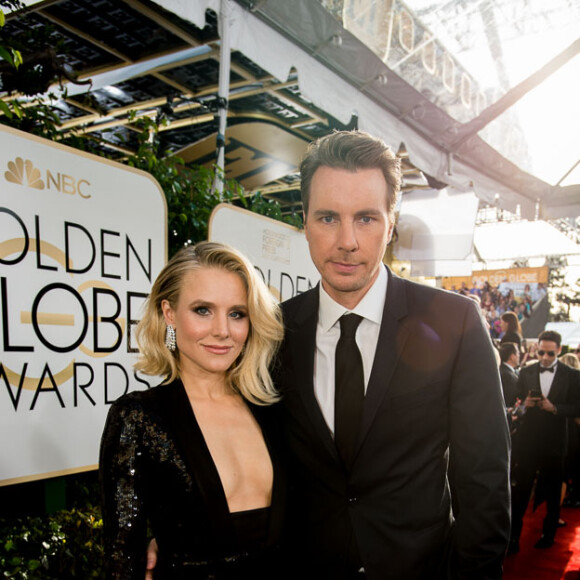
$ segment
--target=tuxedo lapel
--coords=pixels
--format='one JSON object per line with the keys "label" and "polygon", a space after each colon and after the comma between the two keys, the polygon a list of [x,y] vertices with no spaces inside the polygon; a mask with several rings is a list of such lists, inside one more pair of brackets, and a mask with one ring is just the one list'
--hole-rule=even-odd
{"label": "tuxedo lapel", "polygon": [[305,294],[303,302],[287,332],[291,333],[289,339],[291,347],[292,363],[296,381],[294,387],[299,393],[300,398],[306,412],[306,418],[311,424],[319,439],[331,454],[338,459],[338,455],[331,432],[326,422],[314,393],[314,364],[316,348],[316,331],[318,319],[319,297],[319,289],[318,284],[313,290]]}
{"label": "tuxedo lapel", "polygon": [[407,302],[405,292],[405,282],[393,274],[387,269],[389,276],[386,299],[374,361],[365,398],[359,443],[359,449],[387,392],[395,369],[405,342],[408,336],[408,329],[400,322],[407,314]]}
{"label": "tuxedo lapel", "polygon": [[[558,363],[555,370],[555,374],[547,397],[552,403],[557,402],[562,402],[566,400],[566,394],[565,389],[567,383],[565,379],[565,370],[562,363]],[[539,369],[538,371],[538,378],[539,376]],[[539,377],[538,380],[539,383]]]}

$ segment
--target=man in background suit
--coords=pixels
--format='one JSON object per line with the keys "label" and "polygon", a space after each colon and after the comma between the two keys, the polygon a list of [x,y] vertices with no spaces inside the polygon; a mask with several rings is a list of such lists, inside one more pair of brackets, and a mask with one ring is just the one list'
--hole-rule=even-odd
{"label": "man in background suit", "polygon": [[[296,570],[292,577],[340,580],[359,578],[368,580],[437,578],[498,579],[502,577],[502,562],[509,536],[509,436],[494,350],[477,305],[471,299],[399,278],[381,263],[393,232],[400,181],[400,163],[384,143],[363,132],[336,132],[311,144],[301,168],[305,231],[312,257],[323,283],[283,304],[286,333],[275,378],[282,395],[282,423],[289,449],[291,498],[288,538]],[[344,343],[352,340],[353,326],[356,343],[344,351]]]}
{"label": "man in background suit", "polygon": [[500,370],[500,375],[505,404],[508,409],[514,407],[517,397],[517,389],[518,375],[515,369],[518,367],[520,358],[518,344],[511,342],[505,342],[499,346],[500,361],[501,359]]}
{"label": "man in background suit", "polygon": [[547,503],[547,514],[543,523],[542,537],[535,544],[535,548],[548,548],[553,545],[558,525],[564,463],[567,445],[567,418],[580,415],[580,371],[558,362],[557,357],[561,350],[561,335],[554,331],[543,331],[538,338],[538,363],[524,367],[519,373],[518,386],[518,397],[525,402],[526,413],[520,421],[517,439],[514,443],[513,464],[512,529],[508,554],[518,553],[523,519],[530,497],[534,481],[538,474],[535,504],[544,499]]}

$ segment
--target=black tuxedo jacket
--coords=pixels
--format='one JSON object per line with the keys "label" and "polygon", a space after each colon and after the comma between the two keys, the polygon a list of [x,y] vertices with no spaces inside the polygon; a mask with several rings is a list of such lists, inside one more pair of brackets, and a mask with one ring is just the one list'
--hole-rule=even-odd
{"label": "black tuxedo jacket", "polygon": [[[558,361],[552,384],[547,397],[556,407],[557,411],[555,415],[535,407],[527,409],[518,429],[518,443],[514,450],[516,460],[543,454],[563,457],[567,449],[567,430],[568,422],[565,418],[580,416],[580,372]],[[521,369],[518,381],[518,397],[524,400],[531,390],[540,390],[539,371],[540,367],[539,363],[533,363]]]}
{"label": "black tuxedo jacket", "polygon": [[313,373],[319,296],[318,287],[283,303],[286,332],[276,379],[283,396],[283,423],[290,452],[289,479],[292,485],[290,494],[291,540],[297,548],[293,553],[313,562],[310,577],[303,567],[301,577],[346,579],[345,560],[355,541],[369,579],[501,578],[502,561],[509,535],[509,437],[498,370],[490,339],[475,301],[401,279],[389,272],[388,289],[375,359],[366,394],[358,447],[350,473],[345,472],[313,391]]}
{"label": "black tuxedo jacket", "polygon": [[[192,577],[193,573],[177,572],[184,563],[220,561],[239,550],[234,526],[220,478],[181,381],[177,381],[145,391],[130,392],[115,401],[109,411],[101,443],[100,466],[107,578],[144,580],[149,524],[159,547],[159,557],[155,577],[163,578]],[[262,430],[274,468],[274,483],[267,545],[272,548],[280,541],[286,500],[286,485],[279,451],[280,443],[271,409],[249,405]]]}
{"label": "black tuxedo jacket", "polygon": [[500,375],[503,394],[506,407],[513,407],[516,401],[517,395],[517,391],[518,375],[512,367],[503,363],[500,366]]}

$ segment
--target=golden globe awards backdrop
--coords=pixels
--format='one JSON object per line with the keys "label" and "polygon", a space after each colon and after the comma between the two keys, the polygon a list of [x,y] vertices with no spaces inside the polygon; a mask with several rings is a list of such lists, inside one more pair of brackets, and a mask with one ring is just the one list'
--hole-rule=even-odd
{"label": "golden globe awards backdrop", "polygon": [[275,297],[282,302],[313,287],[318,283],[320,276],[310,257],[308,246],[304,233],[296,228],[275,220],[226,204],[220,204],[213,210],[209,225],[209,236],[211,240],[229,244],[244,253],[250,260]]}
{"label": "golden globe awards backdrop", "polygon": [[153,280],[166,261],[166,203],[159,185],[148,174],[11,129],[0,127],[0,316],[2,327],[0,341],[0,485],[91,469],[97,465],[99,440],[110,403],[127,391],[147,388],[153,380],[135,376],[132,367],[136,359],[136,347],[132,333]]}

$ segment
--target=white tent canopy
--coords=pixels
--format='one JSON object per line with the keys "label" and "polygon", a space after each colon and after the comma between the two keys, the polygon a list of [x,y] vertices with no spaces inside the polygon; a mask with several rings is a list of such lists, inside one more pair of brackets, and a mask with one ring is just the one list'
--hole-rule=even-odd
{"label": "white tent canopy", "polygon": [[558,332],[562,337],[562,344],[570,346],[571,348],[575,348],[580,345],[580,323],[574,322],[550,322],[546,324],[546,330],[552,330]]}
{"label": "white tent canopy", "polygon": [[[437,180],[463,191],[474,191],[478,198],[489,204],[499,202],[502,208],[530,219],[535,216],[537,200],[541,200],[541,210],[555,218],[557,212],[568,214],[576,208],[569,205],[551,208],[562,188],[555,188],[523,171],[501,155],[476,135],[460,147],[446,142],[461,126],[390,69],[377,55],[352,33],[319,2],[312,0],[269,0],[257,2],[236,2],[232,0],[155,0],[157,4],[200,27],[204,26],[206,9],[210,8],[219,14],[219,24],[222,36],[227,31],[231,48],[239,51],[280,80],[286,79],[293,68],[297,70],[301,95],[346,125],[355,114],[359,128],[381,137],[395,149],[403,142],[414,165]],[[580,193],[573,203],[580,203]]]}
{"label": "white tent canopy", "polygon": [[580,245],[575,243],[558,230],[546,222],[542,221],[521,221],[519,222],[503,222],[479,225],[475,228],[474,239],[474,246],[481,259],[485,261],[504,260],[514,260],[524,258],[536,258],[559,255],[580,255]]}

